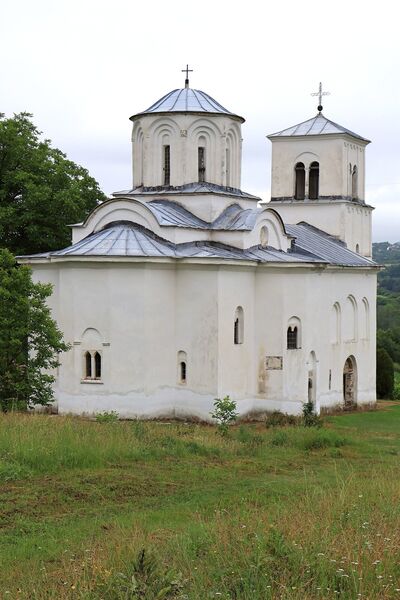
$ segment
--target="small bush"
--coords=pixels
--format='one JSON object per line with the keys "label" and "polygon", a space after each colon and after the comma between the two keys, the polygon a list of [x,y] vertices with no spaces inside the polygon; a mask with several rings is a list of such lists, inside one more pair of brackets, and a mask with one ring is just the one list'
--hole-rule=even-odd
{"label": "small bush", "polygon": [[223,436],[227,436],[229,426],[235,422],[237,418],[238,414],[236,411],[236,402],[230,399],[229,395],[228,395],[222,399],[216,398],[214,402],[214,412],[210,413],[212,418],[216,420],[218,425],[218,433]]}
{"label": "small bush", "polygon": [[115,411],[111,411],[109,412],[105,411],[101,413],[97,413],[95,418],[97,423],[114,423],[118,421],[119,417],[118,413]]}
{"label": "small bush", "polygon": [[315,413],[314,404],[310,401],[303,404],[303,425],[306,427],[316,427],[320,428],[323,424],[321,417]]}
{"label": "small bush", "polygon": [[396,383],[394,386],[393,395],[392,394],[393,400],[400,401],[400,383]]}
{"label": "small bush", "polygon": [[283,413],[279,411],[273,411],[267,415],[266,419],[265,424],[267,428],[273,427],[294,426],[298,424],[298,419],[296,416],[287,414],[288,413]]}

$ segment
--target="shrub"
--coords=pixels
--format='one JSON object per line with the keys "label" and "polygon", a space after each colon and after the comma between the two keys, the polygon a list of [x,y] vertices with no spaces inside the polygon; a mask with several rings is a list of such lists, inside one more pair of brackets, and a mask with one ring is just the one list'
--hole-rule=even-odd
{"label": "shrub", "polygon": [[376,389],[378,398],[391,398],[393,393],[394,383],[394,369],[393,362],[387,351],[383,347],[378,347],[377,350],[376,373]]}
{"label": "shrub", "polygon": [[104,412],[96,414],[96,422],[101,423],[114,423],[118,421],[119,417],[118,413],[115,411],[104,411]]}
{"label": "shrub", "polygon": [[393,400],[395,400],[399,401],[400,399],[400,383],[396,383],[394,386],[393,394],[392,396]]}
{"label": "shrub", "polygon": [[214,412],[210,413],[212,418],[216,420],[218,428],[218,433],[223,436],[227,435],[229,426],[236,421],[238,414],[236,411],[236,402],[230,399],[229,394],[222,399],[216,398],[214,402]]}
{"label": "shrub", "polygon": [[306,427],[322,427],[323,422],[320,416],[316,414],[312,401],[309,401],[303,404],[303,425]]}

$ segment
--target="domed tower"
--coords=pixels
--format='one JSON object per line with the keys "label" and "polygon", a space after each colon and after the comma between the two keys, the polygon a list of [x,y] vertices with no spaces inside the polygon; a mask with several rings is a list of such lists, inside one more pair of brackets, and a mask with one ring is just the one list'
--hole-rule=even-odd
{"label": "domed tower", "polygon": [[205,182],[230,188],[240,188],[241,178],[241,150],[242,146],[241,127],[244,119],[228,110],[207,94],[202,91],[190,88],[187,76],[184,88],[171,91],[144,111],[129,117],[133,123],[132,140],[133,188],[175,188],[197,182]]}
{"label": "domed tower", "polygon": [[285,222],[293,224],[304,221],[341,239],[350,249],[367,257],[371,257],[371,215],[372,207],[365,203],[365,148],[370,142],[365,138],[328,119],[323,114],[320,100],[317,115],[308,120],[268,136],[272,144],[271,204],[281,215]]}

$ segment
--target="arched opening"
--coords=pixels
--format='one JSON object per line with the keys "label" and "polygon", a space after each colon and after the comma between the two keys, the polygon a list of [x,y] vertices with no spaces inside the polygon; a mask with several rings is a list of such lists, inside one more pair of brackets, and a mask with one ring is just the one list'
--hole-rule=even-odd
{"label": "arched opening", "polygon": [[298,162],[295,167],[295,199],[299,200],[303,200],[305,197],[305,168],[303,162]]}
{"label": "arched opening", "polygon": [[312,162],[310,166],[309,173],[309,199],[317,199],[319,196],[319,162]]}
{"label": "arched opening", "polygon": [[92,377],[92,362],[91,357],[92,359],[90,352],[87,351],[85,354],[84,358],[85,362],[85,378],[89,379],[90,378]]}
{"label": "arched opening", "polygon": [[227,164],[225,165],[226,171],[226,186],[229,187],[230,185],[230,149],[228,148],[226,148],[225,163]]}
{"label": "arched opening", "polygon": [[198,148],[198,182],[202,182],[206,181],[206,157],[205,138],[201,137],[199,141],[201,144]]}
{"label": "arched opening", "polygon": [[244,314],[242,306],[238,306],[235,311],[234,324],[234,343],[235,345],[243,343],[244,335]]}
{"label": "arched opening", "polygon": [[169,186],[170,184],[170,145],[163,145],[163,185]]}
{"label": "arched opening", "polygon": [[357,303],[353,295],[349,295],[346,300],[344,305],[343,324],[343,337],[344,341],[357,341],[358,334],[358,330],[357,326],[358,322],[358,316]]}
{"label": "arched opening", "polygon": [[180,363],[180,382],[182,383],[186,383],[186,362],[182,361]]}
{"label": "arched opening", "polygon": [[339,302],[335,302],[332,308],[331,315],[331,342],[334,344],[340,343],[341,339],[341,308]]}
{"label": "arched opening", "polygon": [[96,351],[94,355],[95,373],[95,379],[101,379],[101,357],[100,353]]}
{"label": "arched opening", "polygon": [[287,349],[297,349],[298,347],[298,328],[295,326],[289,326],[287,332]]}
{"label": "arched opening", "polygon": [[185,351],[179,351],[177,357],[178,361],[177,366],[178,366],[177,373],[177,379],[179,384],[184,386],[187,382],[187,355]]}
{"label": "arched opening", "polygon": [[357,167],[355,166],[353,167],[352,178],[352,199],[357,199],[358,197],[358,174]]}
{"label": "arched opening", "polygon": [[346,359],[343,371],[343,393],[344,409],[350,409],[354,407],[357,403],[357,375],[356,362],[354,356],[350,356]]}
{"label": "arched opening", "polygon": [[359,244],[356,244],[356,253],[360,254],[359,253]]}

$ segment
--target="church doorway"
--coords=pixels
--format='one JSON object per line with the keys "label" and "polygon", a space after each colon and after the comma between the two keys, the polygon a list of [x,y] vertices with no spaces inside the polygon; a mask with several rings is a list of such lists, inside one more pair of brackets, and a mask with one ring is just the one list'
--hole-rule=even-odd
{"label": "church doorway", "polygon": [[354,356],[349,356],[345,362],[343,373],[343,389],[344,409],[350,409],[354,407],[357,403],[356,393],[357,391],[357,375],[356,362]]}

